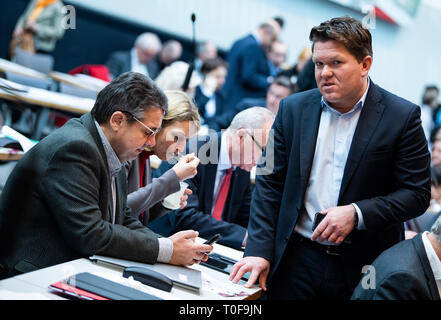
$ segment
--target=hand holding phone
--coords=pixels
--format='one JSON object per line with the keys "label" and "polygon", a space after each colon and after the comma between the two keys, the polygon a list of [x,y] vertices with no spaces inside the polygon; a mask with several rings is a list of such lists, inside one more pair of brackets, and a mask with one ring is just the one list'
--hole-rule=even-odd
{"label": "hand holding phone", "polygon": [[220,240],[221,236],[218,232],[218,234],[216,234],[208,240],[203,243],[206,244],[211,245],[215,243],[219,240]]}
{"label": "hand holding phone", "polygon": [[324,218],[326,215],[319,212],[315,213],[315,215],[313,223],[312,230],[313,232],[316,228]]}

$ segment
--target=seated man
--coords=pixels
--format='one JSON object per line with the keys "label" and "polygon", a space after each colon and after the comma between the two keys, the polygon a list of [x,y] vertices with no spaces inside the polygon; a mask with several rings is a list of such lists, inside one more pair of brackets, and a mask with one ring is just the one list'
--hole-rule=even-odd
{"label": "seated man", "polygon": [[[132,211],[132,215],[136,218],[140,218],[144,225],[163,215],[168,213],[170,210],[164,207],[161,202],[168,195],[179,190],[179,182],[195,175],[197,166],[200,161],[196,158],[187,162],[190,159],[186,156],[181,158],[179,162],[161,176],[152,180],[151,164],[149,159],[150,155],[155,155],[161,160],[166,161],[185,151],[186,141],[197,132],[200,126],[200,119],[198,111],[191,99],[187,94],[181,91],[171,90],[165,90],[168,101],[168,114],[164,117],[161,129],[156,136],[156,145],[143,152],[134,160],[127,163],[126,167],[128,171],[128,198],[127,202]],[[182,208],[185,203],[187,196],[185,195],[182,200]],[[188,188],[188,193],[191,192]]]}
{"label": "seated man", "polygon": [[438,217],[432,226],[430,232],[424,231],[411,239],[402,241],[396,244],[382,253],[366,271],[365,275],[355,289],[351,299],[354,300],[440,300],[441,290],[441,217]]}
{"label": "seated man", "polygon": [[296,92],[296,88],[294,84],[290,81],[288,77],[282,76],[277,76],[274,80],[270,86],[266,94],[265,98],[246,98],[241,100],[236,107],[235,113],[237,113],[247,108],[254,106],[260,106],[265,107],[272,111],[276,115],[278,111],[279,107],[280,100]]}
{"label": "seated man", "polygon": [[138,72],[153,79],[159,74],[160,70],[158,63],[156,62],[155,58],[159,53],[162,47],[162,43],[156,34],[147,32],[138,36],[132,49],[128,51],[117,51],[112,53],[106,63],[113,78],[125,72],[131,71]]}
{"label": "seated man", "polygon": [[[252,188],[250,177],[250,171],[256,165],[261,154],[266,145],[267,139],[275,116],[268,109],[260,107],[247,109],[236,115],[227,130],[204,137],[196,137],[189,140],[189,151],[197,154],[201,161],[197,169],[199,173],[193,178],[187,181],[192,192],[188,197],[188,203],[186,207],[172,212],[167,216],[149,225],[161,234],[191,228],[198,231],[201,237],[208,238],[217,233],[221,234],[222,238],[219,243],[239,249],[245,246]],[[165,218],[168,223],[163,223]]]}
{"label": "seated man", "polygon": [[10,276],[97,254],[149,263],[161,262],[182,265],[192,264],[206,258],[202,252],[209,252],[213,247],[194,243],[197,232],[189,230],[164,238],[148,229],[130,215],[130,210],[127,206],[127,178],[121,163],[135,158],[147,146],[155,146],[155,136],[167,111],[167,100],[163,92],[147,77],[135,72],[127,72],[116,78],[100,92],[91,111],[80,118],[71,119],[61,128],[52,133],[27,152],[12,171],[3,190],[0,202],[0,240],[4,245],[0,246],[0,265],[3,270],[0,277]]}

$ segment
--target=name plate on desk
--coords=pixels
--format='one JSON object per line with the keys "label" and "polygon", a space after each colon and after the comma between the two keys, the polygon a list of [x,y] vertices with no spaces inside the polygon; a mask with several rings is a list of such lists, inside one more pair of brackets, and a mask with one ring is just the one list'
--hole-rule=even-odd
{"label": "name plate on desk", "polygon": [[201,271],[181,266],[176,266],[168,264],[157,263],[152,265],[133,261],[98,255],[94,255],[89,258],[89,260],[98,264],[106,264],[115,266],[123,269],[127,267],[132,267],[137,266],[147,268],[163,274],[172,280],[173,284],[194,291],[198,292],[202,286],[202,282]]}

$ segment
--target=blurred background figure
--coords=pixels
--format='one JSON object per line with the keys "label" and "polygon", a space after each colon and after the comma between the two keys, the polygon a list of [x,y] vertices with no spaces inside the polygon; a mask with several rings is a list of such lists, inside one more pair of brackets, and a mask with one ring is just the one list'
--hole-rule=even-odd
{"label": "blurred background figure", "polygon": [[138,72],[153,79],[159,74],[159,67],[155,60],[155,59],[162,47],[161,41],[157,35],[150,32],[146,32],[137,37],[132,49],[128,51],[117,51],[111,54],[106,63],[107,67],[108,67],[113,78],[114,78],[123,73],[129,71]]}
{"label": "blurred background figure", "polygon": [[288,77],[284,76],[279,76],[274,79],[268,90],[265,98],[247,98],[242,100],[236,107],[236,113],[251,107],[258,106],[266,107],[276,115],[278,111],[279,107],[280,100],[296,92],[296,87],[292,83]]}
{"label": "blurred background figure", "polygon": [[202,65],[201,70],[203,81],[196,89],[195,96],[195,103],[198,108],[204,130],[209,129],[219,131],[228,127],[232,118],[226,114],[229,112],[226,109],[226,98],[221,90],[225,82],[227,74],[227,64],[222,58],[218,57],[213,59],[207,59]]}
{"label": "blurred background figure", "polygon": [[300,53],[297,58],[296,62],[292,67],[282,71],[279,75],[287,76],[291,81],[292,83],[296,84],[299,75],[302,71],[310,59],[312,55],[311,47],[307,45]]}
{"label": "blurred background figure", "polygon": [[[64,5],[61,1],[55,0],[31,0],[23,13],[19,18],[13,32],[13,39],[11,43],[11,50],[10,54],[12,59],[16,45],[20,47],[24,50],[34,53],[50,53],[55,49],[56,41],[62,38],[65,31],[63,27],[63,17],[62,8]],[[24,47],[21,47],[22,41],[29,41],[24,38],[31,38],[32,45]]]}
{"label": "blurred background figure", "polygon": [[244,37],[234,42],[228,54],[228,70],[226,82],[223,89],[225,94],[228,98],[228,108],[233,110],[237,103],[245,98],[252,97],[256,98],[265,97],[266,92],[272,80],[266,50],[278,36],[277,32],[271,23],[262,23],[256,30]]}
{"label": "blurred background figure", "polygon": [[[160,88],[164,90],[182,90],[182,89],[189,66],[188,63],[181,61],[175,61],[164,69],[163,69],[155,80],[155,81]],[[202,81],[197,72],[193,70],[190,80],[188,88],[186,92],[192,96],[193,96],[196,88]]]}
{"label": "blurred background figure", "polygon": [[439,127],[441,124],[441,112],[439,112],[438,97],[439,92],[437,87],[431,85],[425,87],[422,98],[421,105],[421,119],[424,132],[428,141],[429,141],[432,133],[437,125]]}
{"label": "blurred background figure", "polygon": [[270,67],[271,76],[275,77],[276,76],[280,73],[284,71],[285,68],[286,70],[286,59],[288,51],[288,47],[287,44],[282,41],[277,39],[272,44],[269,52],[268,55]]}
{"label": "blurred background figure", "polygon": [[159,66],[159,70],[163,71],[163,69],[179,59],[181,57],[183,50],[182,46],[180,42],[176,40],[169,40],[165,42],[164,42],[163,46],[158,55],[156,59],[156,63],[157,62]]}
{"label": "blurred background figure", "polygon": [[216,46],[213,42],[209,41],[205,41],[200,43],[197,45],[197,56],[195,60],[195,70],[197,70],[200,74],[201,76],[201,68],[204,62],[209,59],[214,59],[218,57],[218,51]]}
{"label": "blurred background figure", "polygon": [[405,222],[405,238],[409,239],[413,237],[418,233],[426,231],[429,231],[431,227],[440,214],[441,210],[441,167],[431,167],[431,196],[430,205],[426,212],[422,215],[416,218],[409,220]]}

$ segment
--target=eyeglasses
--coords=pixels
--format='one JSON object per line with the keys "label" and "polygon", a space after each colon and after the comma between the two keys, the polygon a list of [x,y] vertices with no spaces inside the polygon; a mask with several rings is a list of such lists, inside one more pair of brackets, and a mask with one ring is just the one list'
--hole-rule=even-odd
{"label": "eyeglasses", "polygon": [[131,113],[127,111],[120,111],[130,116],[136,121],[142,125],[143,127],[149,131],[149,133],[145,133],[145,135],[149,138],[150,138],[158,133],[161,128],[162,127],[159,127],[154,130],[150,128],[141,121]]}
{"label": "eyeglasses", "polygon": [[251,138],[256,145],[260,148],[263,153],[264,149],[261,145],[261,144],[258,143],[255,139],[253,135],[252,135],[247,131],[246,131],[247,133]]}

